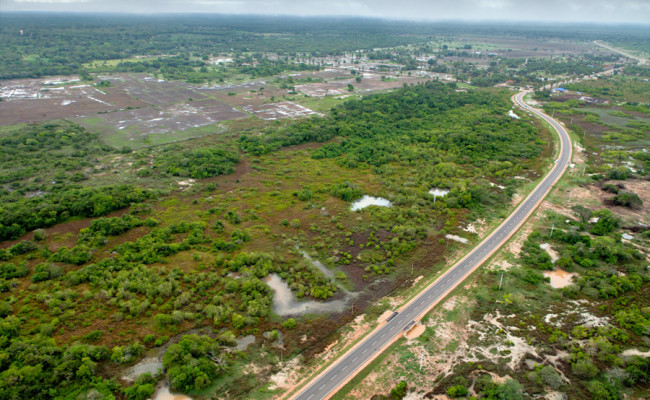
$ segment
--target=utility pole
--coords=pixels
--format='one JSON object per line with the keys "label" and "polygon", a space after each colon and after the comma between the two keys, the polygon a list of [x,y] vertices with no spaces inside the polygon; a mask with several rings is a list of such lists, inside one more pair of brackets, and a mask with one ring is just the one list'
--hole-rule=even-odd
{"label": "utility pole", "polygon": [[502,282],[504,274],[503,272],[502,272],[499,285],[499,289],[498,290],[500,291],[502,286]]}
{"label": "utility pole", "polygon": [[567,204],[570,203],[572,195],[572,189],[569,194],[569,198],[568,199]]}
{"label": "utility pole", "polygon": [[553,223],[551,228],[549,237],[552,237],[552,235],[554,227],[554,223]]}
{"label": "utility pole", "polygon": [[413,274],[414,270],[414,265],[412,262],[411,276]]}
{"label": "utility pole", "polygon": [[421,350],[420,363],[419,367],[419,371],[421,371],[422,367],[423,357],[423,350]]}

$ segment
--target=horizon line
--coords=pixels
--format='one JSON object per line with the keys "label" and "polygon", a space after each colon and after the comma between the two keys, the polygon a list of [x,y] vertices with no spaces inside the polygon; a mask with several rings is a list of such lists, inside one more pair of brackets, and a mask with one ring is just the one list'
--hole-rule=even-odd
{"label": "horizon line", "polygon": [[350,20],[359,19],[392,22],[404,22],[424,24],[431,23],[459,23],[482,24],[504,24],[513,25],[524,23],[535,26],[552,26],[573,24],[610,26],[621,25],[646,27],[650,28],[650,22],[616,21],[576,20],[543,21],[531,19],[467,19],[457,18],[423,19],[395,18],[374,16],[325,14],[321,15],[289,14],[266,14],[244,13],[224,13],[212,11],[186,12],[149,12],[127,11],[80,11],[66,10],[62,11],[52,10],[4,10],[0,9],[0,14],[43,14],[74,15],[103,15],[152,17],[161,16],[209,16],[242,17],[284,18],[307,19],[339,19]]}

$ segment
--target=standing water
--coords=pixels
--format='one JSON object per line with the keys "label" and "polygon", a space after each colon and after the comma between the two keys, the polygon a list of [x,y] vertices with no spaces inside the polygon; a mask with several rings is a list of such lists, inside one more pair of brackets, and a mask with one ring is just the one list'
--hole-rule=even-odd
{"label": "standing water", "polygon": [[298,249],[301,255],[326,276],[332,279],[334,279],[334,273],[318,260],[313,259],[306,251]]}
{"label": "standing water", "polygon": [[544,271],[543,275],[550,278],[550,285],[554,288],[562,288],[568,286],[572,284],[572,279],[575,274],[570,273],[560,269],[557,269],[552,271]]}
{"label": "standing water", "polygon": [[284,316],[287,315],[295,315],[316,312],[341,312],[345,310],[349,301],[349,296],[343,299],[335,300],[324,302],[309,300],[302,301],[297,299],[295,295],[291,292],[289,285],[276,274],[272,274],[265,280],[269,287],[275,292],[273,298],[273,310],[276,314]]}
{"label": "standing water", "polygon": [[388,200],[384,198],[368,196],[369,195],[364,195],[361,199],[354,202],[351,207],[351,211],[355,211],[360,210],[369,206],[391,207],[392,203]]}
{"label": "standing water", "polygon": [[126,370],[124,375],[122,377],[124,380],[132,382],[140,376],[146,373],[150,373],[153,377],[158,371],[163,369],[162,363],[158,357],[148,357],[143,359],[139,362]]}
{"label": "standing water", "polygon": [[168,384],[164,383],[162,386],[158,387],[157,391],[153,399],[154,400],[192,400],[191,398],[185,395],[181,394],[177,394],[171,393]]}
{"label": "standing water", "polygon": [[432,195],[434,197],[434,201],[435,201],[437,197],[442,197],[446,196],[449,192],[449,190],[447,189],[432,188],[428,193]]}

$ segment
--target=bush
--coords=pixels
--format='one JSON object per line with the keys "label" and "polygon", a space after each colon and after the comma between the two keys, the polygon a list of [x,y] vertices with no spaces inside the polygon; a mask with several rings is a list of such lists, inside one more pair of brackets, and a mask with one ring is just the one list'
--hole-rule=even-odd
{"label": "bush", "polygon": [[468,390],[465,386],[461,385],[454,385],[456,386],[451,386],[447,391],[448,396],[452,398],[463,397],[467,395],[468,394]]}
{"label": "bush", "polygon": [[240,157],[238,153],[228,150],[216,148],[199,148],[191,150],[181,151],[176,147],[170,145],[162,155],[156,157],[155,163],[155,168],[159,168],[170,175],[195,178],[193,179],[199,179],[232,173],[235,169],[235,165],[239,162]]}
{"label": "bush", "polygon": [[335,186],[331,190],[331,194],[347,202],[355,200],[358,198],[362,197],[363,193],[361,189],[356,185],[348,182],[344,182]]}
{"label": "bush", "polygon": [[32,282],[38,282],[53,279],[62,275],[64,270],[59,266],[47,263],[42,263],[35,266],[34,273],[31,278]]}
{"label": "bush", "polygon": [[591,233],[598,236],[602,236],[612,232],[619,226],[619,222],[617,218],[613,215],[611,211],[606,209],[603,209],[593,213],[593,216],[598,218],[598,220],[593,226],[590,230],[590,234]]}
{"label": "bush", "polygon": [[621,192],[609,200],[613,205],[622,206],[627,207],[633,209],[640,209],[643,207],[643,203],[641,199],[640,199],[638,195],[632,192]]}
{"label": "bush", "polygon": [[292,194],[295,196],[301,201],[307,201],[311,199],[313,195],[313,193],[308,189],[302,189],[301,191],[295,192]]}
{"label": "bush", "polygon": [[29,253],[37,249],[38,247],[31,241],[22,241],[14,245],[9,248],[9,253],[14,256],[19,255],[21,255]]}
{"label": "bush", "polygon": [[296,229],[300,228],[301,226],[301,221],[298,219],[292,219],[290,222],[290,227]]}
{"label": "bush", "polygon": [[296,326],[296,322],[294,318],[288,318],[283,324],[283,326],[287,329],[294,329]]}
{"label": "bush", "polygon": [[586,358],[585,359],[581,359],[575,362],[572,367],[572,371],[574,374],[582,379],[588,380],[594,378],[598,374],[599,370],[590,359]]}
{"label": "bush", "polygon": [[602,188],[602,190],[609,193],[618,194],[620,191],[618,187],[616,185],[612,184],[605,184]]}
{"label": "bush", "polygon": [[396,387],[391,390],[390,394],[390,398],[392,399],[399,400],[403,399],[406,395],[407,391],[407,382],[402,380],[396,386]]}
{"label": "bush", "polygon": [[34,232],[34,240],[37,241],[42,241],[46,239],[47,237],[46,233],[44,229],[36,229]]}
{"label": "bush", "polygon": [[606,176],[607,179],[612,180],[625,180],[629,178],[632,174],[632,173],[629,169],[624,167],[619,167],[621,168],[613,168],[607,171]]}
{"label": "bush", "polygon": [[167,375],[172,389],[178,390],[185,393],[191,391],[204,389],[209,386],[226,371],[226,360],[221,354],[221,348],[217,341],[207,336],[184,335],[179,343],[170,345],[163,358],[163,366],[167,371]]}

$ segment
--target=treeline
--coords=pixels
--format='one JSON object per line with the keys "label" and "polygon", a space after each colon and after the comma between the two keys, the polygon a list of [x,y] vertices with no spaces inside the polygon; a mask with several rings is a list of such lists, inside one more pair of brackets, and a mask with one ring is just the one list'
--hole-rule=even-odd
{"label": "treeline", "polygon": [[534,128],[506,117],[509,105],[503,97],[493,93],[482,91],[459,93],[449,86],[435,82],[429,82],[424,85],[403,88],[392,93],[367,96],[360,100],[352,100],[332,110],[330,118],[312,118],[260,136],[241,136],[240,149],[257,155],[271,152],[281,147],[309,142],[324,142],[339,136],[341,140],[326,145],[314,152],[313,158],[338,158],[340,164],[350,167],[367,164],[377,167],[393,162],[414,163],[418,160],[426,160],[432,164],[437,164],[451,157],[455,163],[482,166],[493,163],[529,159],[540,153],[541,145],[536,139],[537,132]]}
{"label": "treeline", "polygon": [[21,13],[5,13],[0,30],[0,39],[4,45],[0,52],[0,79],[74,74],[79,71],[83,64],[98,60],[122,59],[137,55],[176,55],[187,53],[199,56],[233,51],[250,52],[273,52],[292,55],[298,54],[315,56],[336,55],[349,51],[400,46],[431,40],[436,35],[484,34],[488,35],[587,40],[601,39],[634,44],[642,41],[649,35],[646,27],[633,26],[616,28],[594,25],[584,25],[576,29],[575,25],[560,25],[546,26],[445,23],[428,24],[355,18],[316,18],[201,15],[168,16],[88,15]]}
{"label": "treeline", "polygon": [[155,161],[154,168],[159,169],[170,175],[186,177],[197,179],[205,178],[234,172],[235,166],[240,161],[240,156],[235,152],[229,150],[218,148],[201,148],[183,151],[177,146],[168,146],[163,152]]}
{"label": "treeline", "polygon": [[0,241],[19,237],[29,231],[39,228],[49,227],[66,220],[71,217],[93,217],[102,216],[114,211],[139,203],[153,196],[153,192],[129,185],[119,185],[94,188],[77,188],[49,193],[42,196],[36,196],[29,198],[23,198],[15,202],[4,204],[0,209]]}
{"label": "treeline", "polygon": [[187,52],[173,57],[161,57],[154,60],[136,61],[122,61],[114,66],[105,65],[100,63],[88,68],[88,70],[98,72],[128,72],[162,74],[166,79],[175,80],[184,80],[190,83],[199,84],[207,82],[221,82],[228,76],[239,73],[247,74],[253,77],[265,77],[279,74],[285,71],[314,71],[319,70],[319,66],[300,63],[289,62],[285,60],[271,60],[262,55],[255,59],[249,56],[241,56],[235,55],[233,64],[227,67],[223,66],[217,67],[211,65],[207,62],[208,56],[204,55],[201,60],[192,59]]}
{"label": "treeline", "polygon": [[[370,20],[348,20],[219,16],[181,16],[171,17],[113,16],[30,14],[3,15],[3,23],[0,29],[0,39],[4,44],[0,54],[0,79],[6,79],[77,73],[83,64],[98,60],[122,59],[137,55],[177,55],[185,52],[200,56],[222,52],[241,51],[276,52],[282,54],[306,53],[318,56],[362,49],[409,44],[423,39],[427,33],[414,34],[402,24],[388,23]],[[268,36],[263,33],[277,33],[283,38],[279,41],[277,35]]]}
{"label": "treeline", "polygon": [[[33,124],[20,127],[0,137],[0,183],[11,183],[28,178],[37,178],[37,184],[54,169],[65,171],[70,171],[93,167],[97,156],[114,152],[113,148],[100,142],[96,134],[88,131],[76,124],[65,122],[59,123]],[[65,174],[55,180],[76,179]],[[12,190],[20,189],[20,185],[11,185]],[[83,176],[79,176],[78,180],[83,180]]]}

